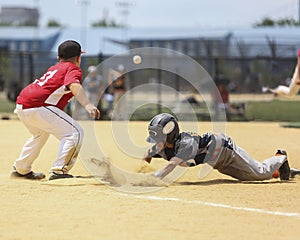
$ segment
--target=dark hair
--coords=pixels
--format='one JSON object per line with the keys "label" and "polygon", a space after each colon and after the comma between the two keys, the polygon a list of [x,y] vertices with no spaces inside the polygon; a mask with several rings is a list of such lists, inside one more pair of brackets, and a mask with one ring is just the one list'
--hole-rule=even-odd
{"label": "dark hair", "polygon": [[67,40],[60,44],[58,48],[58,56],[63,59],[68,59],[76,56],[80,56],[82,52],[83,53],[85,52],[81,50],[81,45],[77,42],[73,40]]}

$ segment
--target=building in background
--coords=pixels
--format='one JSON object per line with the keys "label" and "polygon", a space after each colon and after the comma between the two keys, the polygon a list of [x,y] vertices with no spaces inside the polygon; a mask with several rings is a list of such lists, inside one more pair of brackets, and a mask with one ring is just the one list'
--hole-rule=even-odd
{"label": "building in background", "polygon": [[38,26],[39,20],[39,12],[37,8],[19,7],[14,7],[4,6],[6,7],[1,7],[0,18],[0,23],[1,25],[12,26]]}
{"label": "building in background", "polygon": [[[288,76],[290,76],[296,61],[297,51],[300,47],[300,27],[279,27],[224,29],[208,29],[196,27],[186,28],[158,28],[127,28],[127,37],[124,41],[123,28],[86,28],[86,41],[82,47],[86,52],[82,58],[82,68],[85,75],[88,65],[96,65],[108,57],[125,52],[133,48],[150,47],[157,47],[170,49],[187,55],[200,63],[213,78],[221,75],[229,79],[237,92],[256,92],[260,90],[261,85],[275,86]],[[51,28],[7,26],[1,26],[0,31],[0,74],[5,81],[4,88],[16,91],[12,96],[16,95],[17,91],[44,72],[46,67],[57,61],[57,48],[59,44],[67,39],[73,39],[80,42],[83,30],[76,28]],[[149,80],[132,72],[129,88],[135,87],[135,85],[144,83]],[[176,83],[167,76],[162,76],[163,80],[172,84]],[[125,60],[123,64],[127,68],[126,64],[131,64],[132,61]]]}

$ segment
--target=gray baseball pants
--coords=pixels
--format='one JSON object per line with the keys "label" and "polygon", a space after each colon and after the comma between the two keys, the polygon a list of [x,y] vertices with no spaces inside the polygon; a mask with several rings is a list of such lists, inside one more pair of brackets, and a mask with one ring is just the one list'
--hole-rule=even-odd
{"label": "gray baseball pants", "polygon": [[280,167],[287,159],[286,155],[277,156],[273,156],[260,162],[254,159],[243,149],[236,144],[233,139],[224,134],[214,134],[212,137],[212,141],[209,147],[209,153],[205,160],[205,162],[212,166],[215,169],[222,173],[243,181],[247,181],[266,180],[271,179],[274,172],[280,168]]}

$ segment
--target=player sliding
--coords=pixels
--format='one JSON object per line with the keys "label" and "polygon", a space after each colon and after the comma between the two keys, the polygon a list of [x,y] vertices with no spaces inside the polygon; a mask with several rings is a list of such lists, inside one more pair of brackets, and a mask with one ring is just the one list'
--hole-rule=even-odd
{"label": "player sliding", "polygon": [[32,136],[25,144],[18,159],[14,163],[12,175],[14,177],[24,178],[33,180],[45,178],[45,174],[32,172],[32,164],[39,154],[42,148],[45,144],[50,134],[54,136],[60,141],[60,145],[57,158],[50,170],[50,175],[49,180],[61,178],[69,178],[74,177],[68,173],[75,163],[79,151],[81,146],[83,135],[83,130],[78,123],[71,118],[68,114],[63,111],[70,99],[74,96],[85,109],[93,119],[100,118],[100,112],[88,99],[81,85],[82,75],[80,67],[82,53],[80,44],[72,40],[68,40],[60,44],[58,48],[58,58],[59,62],[55,65],[50,67],[44,75],[23,89],[17,99],[16,113],[21,121],[32,135]]}
{"label": "player sliding", "polygon": [[155,177],[162,179],[172,171],[177,166],[190,167],[201,164],[207,163],[221,173],[225,174],[242,181],[248,181],[267,180],[273,177],[278,177],[278,173],[281,180],[288,180],[298,174],[300,174],[300,171],[296,169],[290,169],[287,157],[286,151],[282,150],[278,150],[275,155],[261,162],[255,160],[244,150],[237,145],[232,138],[221,133],[217,134],[207,133],[201,136],[195,133],[185,132],[179,132],[179,127],[176,119],[171,114],[165,113],[161,113],[152,118],[148,126],[149,135],[147,139],[148,142],[155,143],[144,156],[144,160],[150,164],[152,158],[162,158],[169,161],[164,167],[154,173]]}
{"label": "player sliding", "polygon": [[294,96],[299,92],[300,88],[300,80],[299,76],[300,70],[300,48],[298,51],[298,55],[297,64],[294,71],[293,76],[290,83],[288,87],[286,86],[280,85],[277,87],[273,89],[272,89],[268,87],[263,87],[262,90],[264,92],[270,92],[274,94],[276,96]]}

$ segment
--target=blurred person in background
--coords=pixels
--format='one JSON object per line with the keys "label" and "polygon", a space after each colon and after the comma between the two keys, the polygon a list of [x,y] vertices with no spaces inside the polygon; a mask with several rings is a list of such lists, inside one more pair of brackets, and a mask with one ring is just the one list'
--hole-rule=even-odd
{"label": "blurred person in background", "polygon": [[229,110],[230,107],[229,102],[229,92],[227,89],[228,80],[224,78],[217,78],[215,81],[216,87],[217,85],[218,92],[213,92],[211,93],[212,99],[213,107],[215,114],[216,119],[219,119],[222,112],[225,111],[227,119],[228,118],[230,117]]}
{"label": "blurred person in background", "polygon": [[297,95],[300,89],[300,80],[299,76],[300,70],[300,50],[299,48],[298,53],[297,64],[294,70],[294,72],[291,80],[288,86],[280,85],[275,88],[265,87],[267,86],[262,87],[262,92],[267,93],[265,92],[270,92],[274,94],[274,96],[285,96],[289,97]]}
{"label": "blurred person in background", "polygon": [[[85,78],[82,84],[83,87],[90,102],[96,106],[98,106],[100,100],[101,88],[102,87],[104,87],[102,83],[102,77],[97,72],[97,67],[93,65],[92,65],[88,67],[88,74]],[[73,109],[73,116],[75,119],[82,120],[86,120],[90,119],[90,117],[79,103],[79,102],[75,100],[73,104],[74,104]]]}
{"label": "blurred person in background", "polygon": [[125,79],[126,81],[125,72],[125,67],[121,64],[117,66],[117,71],[113,69],[110,69],[109,76],[109,83],[111,84],[114,97],[114,108],[112,116],[113,121],[114,120],[125,120],[127,117],[126,103],[125,99],[121,99],[124,94],[126,90]]}
{"label": "blurred person in background", "polygon": [[224,112],[226,113],[226,118],[227,120],[231,120],[231,116],[234,115],[243,116],[245,112],[245,104],[243,103],[231,103],[230,100],[230,94],[228,88],[228,86],[230,82],[228,79],[222,77],[218,77],[215,81],[219,94],[218,95],[216,91],[211,93],[213,106],[215,113],[215,117],[217,120],[221,120],[221,113]]}
{"label": "blurred person in background", "polygon": [[101,75],[97,73],[97,67],[92,65],[88,67],[88,74],[84,80],[83,83],[83,87],[86,91],[88,97],[91,103],[92,103],[96,106],[98,105],[101,91],[102,88],[100,87],[104,87],[102,83],[102,79]]}

